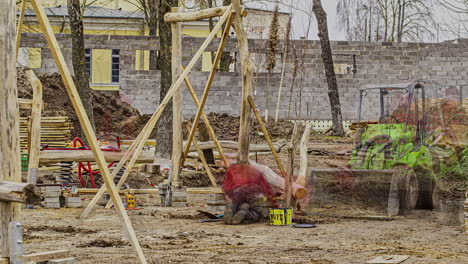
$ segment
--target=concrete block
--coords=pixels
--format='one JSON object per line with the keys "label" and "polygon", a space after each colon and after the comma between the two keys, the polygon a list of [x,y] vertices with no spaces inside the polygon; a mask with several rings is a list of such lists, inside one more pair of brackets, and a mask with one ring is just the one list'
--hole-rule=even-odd
{"label": "concrete block", "polygon": [[65,207],[70,208],[81,208],[82,206],[81,202],[79,203],[65,203]]}
{"label": "concrete block", "polygon": [[225,200],[224,198],[224,194],[222,193],[209,193],[208,196],[209,200],[220,200],[224,201]]}
{"label": "concrete block", "polygon": [[60,186],[45,186],[45,192],[60,192]]}
{"label": "concrete block", "polygon": [[50,260],[46,263],[49,264],[76,264],[77,262],[76,263],[76,258],[72,257],[68,258],[60,259],[53,260]]}
{"label": "concrete block", "polygon": [[58,198],[46,198],[45,197],[44,202],[49,203],[59,203],[60,199]]}
{"label": "concrete block", "polygon": [[60,197],[60,192],[45,192],[44,195],[44,197],[49,198],[56,198]]}
{"label": "concrete block", "polygon": [[47,208],[56,209],[60,208],[60,204],[59,202],[55,203],[46,202],[45,204],[44,202],[44,207]]}
{"label": "concrete block", "polygon": [[187,207],[187,202],[174,202],[173,200],[172,205],[172,207]]}
{"label": "concrete block", "polygon": [[79,197],[65,197],[65,203],[80,203],[81,205],[81,198]]}

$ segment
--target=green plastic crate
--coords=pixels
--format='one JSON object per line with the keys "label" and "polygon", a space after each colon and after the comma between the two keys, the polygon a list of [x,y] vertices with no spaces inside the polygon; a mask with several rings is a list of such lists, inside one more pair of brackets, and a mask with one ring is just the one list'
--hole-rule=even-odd
{"label": "green plastic crate", "polygon": [[21,154],[21,171],[28,171],[28,154]]}

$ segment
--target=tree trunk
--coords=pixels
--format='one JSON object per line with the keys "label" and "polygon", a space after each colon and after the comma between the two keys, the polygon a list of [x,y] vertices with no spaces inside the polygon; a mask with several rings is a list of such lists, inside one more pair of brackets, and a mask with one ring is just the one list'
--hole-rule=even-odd
{"label": "tree trunk", "polygon": [[[86,67],[84,38],[82,14],[84,11],[82,8],[79,0],[68,0],[68,11],[70,23],[72,46],[72,62],[76,87],[84,106],[86,112],[92,125],[94,130],[96,130],[94,122],[93,105],[91,91],[89,86],[90,78]],[[82,130],[82,139],[86,141],[86,137]]]}
{"label": "tree trunk", "polygon": [[[153,36],[156,37],[157,35],[158,19],[158,0],[148,0],[148,9],[147,16],[146,21],[147,19],[147,24],[149,31],[149,36]],[[158,66],[157,62],[158,58],[158,55],[156,50],[150,50],[149,67],[150,70],[157,70]]]}
{"label": "tree trunk", "polygon": [[[159,0],[158,24],[160,41],[160,51],[158,63],[158,67],[161,71],[160,92],[160,102],[163,100],[172,84],[172,65],[171,46],[172,40],[171,23],[166,23],[164,20],[164,16],[167,12],[171,12],[171,8],[178,6],[178,0]],[[157,124],[156,139],[157,144],[156,151],[156,158],[163,158],[170,159],[172,154],[172,137],[173,107],[172,102],[169,102],[165,108]]]}
{"label": "tree trunk", "polygon": [[[229,68],[231,63],[232,57],[231,59],[231,54],[227,52],[223,52],[220,62],[219,67],[219,71],[224,72],[229,72]],[[223,0],[223,6],[227,6],[231,4],[231,0]],[[223,29],[224,31],[224,27],[223,25]]]}
{"label": "tree trunk", "polygon": [[327,22],[327,16],[321,5],[321,0],[313,0],[313,11],[316,17],[319,31],[318,35],[320,40],[322,53],[322,58],[324,63],[325,69],[325,73],[327,81],[328,87],[328,94],[330,102],[332,119],[332,129],[335,135],[342,136],[344,135],[344,132],[342,120],[341,108],[338,89],[337,84],[336,76],[334,71],[332,53],[329,40]]}

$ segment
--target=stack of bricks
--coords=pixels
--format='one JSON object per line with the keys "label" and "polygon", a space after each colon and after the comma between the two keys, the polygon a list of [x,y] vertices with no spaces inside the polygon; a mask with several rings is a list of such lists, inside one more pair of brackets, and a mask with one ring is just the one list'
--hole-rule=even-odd
{"label": "stack of bricks", "polygon": [[176,187],[174,188],[173,188],[171,200],[172,200],[172,204],[170,204],[174,207],[187,207],[187,197],[186,188],[184,187]]}
{"label": "stack of bricks", "polygon": [[212,193],[208,194],[207,206],[207,210],[211,212],[223,212],[225,207],[225,201],[224,194],[222,193]]}
{"label": "stack of bricks", "polygon": [[60,192],[61,194],[60,186],[45,186],[44,195],[44,207],[47,208],[60,208]]}

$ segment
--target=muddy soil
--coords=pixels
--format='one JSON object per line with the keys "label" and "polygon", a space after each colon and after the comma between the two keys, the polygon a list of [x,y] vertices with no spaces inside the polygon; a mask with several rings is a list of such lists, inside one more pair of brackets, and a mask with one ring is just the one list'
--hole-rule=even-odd
{"label": "muddy soil", "polygon": [[[419,212],[401,219],[390,221],[376,221],[337,219],[337,221],[318,223],[316,228],[308,229],[295,228],[288,226],[270,226],[266,223],[235,226],[230,226],[219,223],[199,223],[201,218],[193,208],[180,209],[155,207],[147,207],[139,211],[128,211],[132,222],[149,263],[344,263],[361,263],[381,255],[407,255],[411,257],[406,263],[468,263],[468,240],[462,229],[437,225],[428,212]],[[34,210],[23,210],[24,225],[30,235],[24,239],[26,252],[36,252],[68,248],[81,264],[137,263],[132,248],[122,232],[122,228],[115,211],[100,208],[85,220],[77,219],[82,209]],[[68,226],[80,227],[82,232],[68,232]]]}

